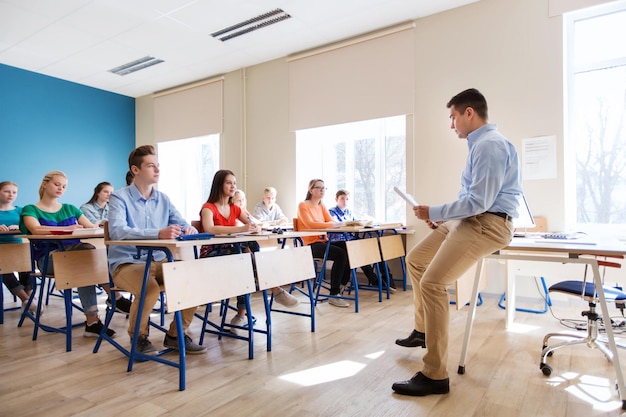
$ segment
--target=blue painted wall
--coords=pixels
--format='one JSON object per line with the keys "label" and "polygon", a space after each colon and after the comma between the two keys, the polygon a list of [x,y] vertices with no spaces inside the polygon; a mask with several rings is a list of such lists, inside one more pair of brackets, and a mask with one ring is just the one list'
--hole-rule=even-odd
{"label": "blue painted wall", "polygon": [[38,201],[38,189],[44,175],[51,170],[61,170],[68,175],[68,188],[61,201],[79,206],[90,198],[96,184],[102,181],[111,182],[115,189],[125,186],[125,175],[128,169],[127,160],[129,153],[135,146],[135,99],[129,97],[0,64],[0,181],[11,180],[19,184],[17,205],[23,206]]}

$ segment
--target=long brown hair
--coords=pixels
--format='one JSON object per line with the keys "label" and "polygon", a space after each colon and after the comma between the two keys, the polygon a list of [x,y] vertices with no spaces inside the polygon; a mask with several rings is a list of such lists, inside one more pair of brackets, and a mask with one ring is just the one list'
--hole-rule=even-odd
{"label": "long brown hair", "polygon": [[[223,185],[228,175],[236,176],[233,172],[229,170],[218,170],[215,174],[213,179],[210,193],[206,203],[215,203],[219,201],[223,194]],[[229,198],[229,203],[231,202]]]}
{"label": "long brown hair", "polygon": [[98,198],[98,194],[100,193],[105,186],[113,186],[108,182],[100,182],[94,189],[94,193],[90,200],[85,204],[90,204],[96,202]]}

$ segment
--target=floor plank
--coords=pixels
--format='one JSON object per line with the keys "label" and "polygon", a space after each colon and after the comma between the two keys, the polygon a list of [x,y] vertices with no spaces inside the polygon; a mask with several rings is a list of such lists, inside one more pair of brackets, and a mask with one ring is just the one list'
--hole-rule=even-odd
{"label": "floor plank", "polygon": [[[247,343],[231,339],[218,340],[212,335],[206,336],[207,354],[188,356],[187,390],[178,392],[178,375],[176,369],[155,363],[137,363],[131,373],[126,372],[127,360],[110,345],[104,344],[96,355],[91,352],[96,339],[82,337],[82,328],[75,329],[72,352],[65,352],[63,335],[40,332],[38,341],[32,341],[32,322],[17,329],[18,311],[6,312],[4,325],[0,325],[0,364],[2,371],[0,390],[0,416],[107,416],[125,414],[136,416],[228,416],[232,415],[296,417],[319,416],[552,416],[621,416],[619,400],[613,386],[615,379],[612,367],[598,351],[582,346],[560,350],[550,361],[555,368],[549,379],[539,371],[539,352],[545,332],[565,330],[551,314],[517,313],[516,332],[504,330],[504,311],[497,306],[497,298],[484,295],[484,304],[479,307],[464,376],[456,374],[467,310],[452,310],[449,369],[451,384],[451,394],[418,398],[392,395],[391,383],[411,377],[420,367],[424,350],[403,348],[393,344],[396,338],[406,336],[412,328],[413,309],[410,291],[392,294],[392,299],[378,303],[375,293],[362,292],[361,311],[356,315],[352,309],[340,309],[324,304],[317,307],[317,331],[311,334],[309,319],[285,314],[274,314],[273,352],[266,352],[265,336],[257,335],[255,339],[255,359],[247,360]],[[60,299],[53,298],[45,313],[45,321],[61,323],[63,311]],[[125,317],[116,315],[113,326],[118,332],[118,339],[127,343]],[[580,318],[582,308],[560,307],[558,312],[572,318]],[[261,300],[257,294],[253,299],[253,309],[259,323],[263,320]],[[150,338],[156,346],[161,346],[162,336],[154,331]],[[191,331],[197,341],[200,321],[195,319]],[[296,308],[306,311],[309,306],[303,303]]]}

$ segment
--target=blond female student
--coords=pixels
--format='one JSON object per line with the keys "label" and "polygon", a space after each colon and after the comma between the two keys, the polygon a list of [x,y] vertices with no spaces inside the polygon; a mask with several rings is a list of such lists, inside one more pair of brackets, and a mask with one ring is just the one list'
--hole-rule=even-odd
{"label": "blond female student", "polygon": [[[78,208],[70,204],[61,203],[59,199],[65,193],[68,182],[67,176],[62,171],[51,171],[44,176],[39,189],[40,200],[35,204],[25,206],[22,211],[20,223],[20,229],[24,234],[41,235],[47,235],[56,230],[66,230],[95,227]],[[84,337],[98,337],[102,329],[103,325],[98,316],[96,289],[94,285],[77,288],[86,319],[84,333]],[[94,249],[93,245],[82,243],[78,240],[63,240],[64,250],[77,250]],[[46,255],[46,248],[36,240],[33,246],[33,255],[41,269],[43,266],[43,260]],[[48,263],[47,273],[54,274],[51,256]],[[109,286],[106,281],[100,285],[109,294]],[[109,328],[106,333],[112,337],[116,333]]]}

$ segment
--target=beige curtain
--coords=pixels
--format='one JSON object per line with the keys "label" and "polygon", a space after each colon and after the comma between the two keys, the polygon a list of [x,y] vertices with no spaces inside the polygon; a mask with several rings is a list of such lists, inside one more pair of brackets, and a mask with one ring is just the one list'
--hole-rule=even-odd
{"label": "beige curtain", "polygon": [[223,78],[196,83],[190,86],[176,88],[154,95],[154,133],[156,142],[203,136],[222,132],[223,106]]}
{"label": "beige curtain", "polygon": [[289,127],[291,131],[308,128],[413,113],[415,60],[413,23],[398,27],[392,28],[314,51],[289,57]]}

